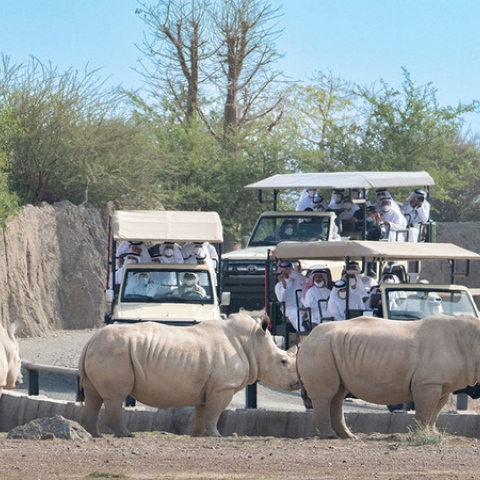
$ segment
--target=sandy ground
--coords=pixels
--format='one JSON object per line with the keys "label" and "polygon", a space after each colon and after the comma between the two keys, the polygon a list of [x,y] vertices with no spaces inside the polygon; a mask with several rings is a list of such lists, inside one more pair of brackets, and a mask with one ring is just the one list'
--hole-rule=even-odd
{"label": "sandy ground", "polygon": [[[8,440],[5,434],[0,434],[0,456],[2,463],[0,478],[28,479],[75,478],[176,479],[348,479],[354,478],[407,479],[478,479],[480,445],[476,439],[448,436],[446,445],[410,446],[405,435],[360,435],[357,440],[286,439],[266,437],[193,438],[156,432],[136,434],[135,438],[119,439],[108,436],[86,442],[57,440],[28,441]],[[39,363],[75,367],[81,348],[94,331],[62,331],[50,336],[36,339],[21,339],[22,358]]]}
{"label": "sandy ground", "polygon": [[362,436],[357,440],[344,441],[340,440],[257,438],[233,437],[219,438],[194,438],[157,433],[143,433],[129,439],[118,439],[107,437],[86,442],[52,440],[34,441],[5,440],[4,436],[0,437],[0,453],[2,460],[1,478],[30,479],[75,478],[174,479],[315,479],[477,479],[480,448],[476,441],[458,437],[451,437],[449,446],[409,447],[404,436],[386,436],[378,435]]}

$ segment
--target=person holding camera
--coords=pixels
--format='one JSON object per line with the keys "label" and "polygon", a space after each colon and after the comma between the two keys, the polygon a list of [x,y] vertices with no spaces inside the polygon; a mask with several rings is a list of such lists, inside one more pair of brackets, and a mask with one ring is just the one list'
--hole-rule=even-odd
{"label": "person holding camera", "polygon": [[426,198],[426,192],[421,189],[417,189],[413,192],[412,192],[402,206],[401,209],[407,219],[408,237],[408,242],[414,242],[418,241],[419,233],[421,224],[427,222],[429,219],[430,209],[430,205]]}

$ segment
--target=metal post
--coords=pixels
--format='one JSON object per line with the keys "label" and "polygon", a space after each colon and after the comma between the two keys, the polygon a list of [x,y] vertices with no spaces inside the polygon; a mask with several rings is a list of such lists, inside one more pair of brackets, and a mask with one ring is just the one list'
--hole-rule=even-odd
{"label": "metal post", "polygon": [[28,394],[34,396],[38,396],[39,394],[39,372],[35,370],[28,370]]}
{"label": "metal post", "polygon": [[251,385],[247,385],[246,390],[246,408],[256,409],[257,407],[257,382],[255,382],[255,383]]}
{"label": "metal post", "polygon": [[457,410],[467,410],[468,408],[468,395],[464,393],[462,393],[457,395]]}
{"label": "metal post", "polygon": [[77,374],[76,379],[76,400],[74,401],[78,402],[83,401],[84,396],[82,390],[80,383],[80,378]]}

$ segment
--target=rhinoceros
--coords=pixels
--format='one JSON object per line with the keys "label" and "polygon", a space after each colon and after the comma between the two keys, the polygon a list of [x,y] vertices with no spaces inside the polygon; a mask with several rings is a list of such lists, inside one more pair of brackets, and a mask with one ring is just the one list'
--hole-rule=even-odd
{"label": "rhinoceros", "polygon": [[22,383],[21,364],[19,345],[18,340],[16,336],[22,331],[24,324],[22,320],[18,318],[6,329],[0,325],[0,397],[4,389],[12,389],[17,385]]}
{"label": "rhinoceros", "polygon": [[480,380],[480,319],[470,316],[452,317],[438,315],[415,321],[397,321],[367,317],[361,317],[345,321],[322,324],[315,328],[301,345],[297,357],[297,369],[300,381],[306,389],[313,403],[313,422],[321,438],[355,438],[344,421],[343,402],[346,393],[350,392],[356,397],[372,403],[380,404],[415,403],[415,418],[423,426],[434,429],[440,411],[453,391],[475,384]]}
{"label": "rhinoceros", "polygon": [[81,355],[79,366],[80,381],[85,394],[84,426],[93,436],[99,436],[98,425],[98,414],[103,402],[105,406],[105,425],[111,428],[116,436],[132,436],[122,421],[122,403],[128,394],[143,404],[159,408],[191,406],[195,407],[194,435],[220,436],[217,427],[219,417],[229,404],[234,394],[246,386],[260,380],[270,386],[285,390],[294,390],[299,388],[296,366],[296,346],[286,352],[276,346],[267,328],[269,319],[264,319],[261,324],[245,314],[233,314],[226,320],[213,320],[186,327],[170,326],[153,322],[144,322],[128,325],[116,324],[107,326],[98,331],[86,344]]}

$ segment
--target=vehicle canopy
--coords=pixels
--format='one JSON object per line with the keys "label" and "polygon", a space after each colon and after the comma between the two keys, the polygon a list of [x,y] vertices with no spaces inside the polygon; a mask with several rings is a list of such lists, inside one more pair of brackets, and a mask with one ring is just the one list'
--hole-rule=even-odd
{"label": "vehicle canopy", "polygon": [[422,186],[429,187],[435,184],[433,178],[426,172],[344,172],[312,173],[278,174],[246,186],[243,188],[262,190],[269,189],[273,190],[310,188],[325,189],[373,189],[416,186]]}
{"label": "vehicle canopy", "polygon": [[[430,243],[392,242],[349,240],[334,242],[281,242],[275,247],[274,256],[278,259],[300,259],[343,260],[347,263],[354,260],[360,260],[364,262],[377,262],[410,261],[419,262],[425,260],[447,260],[451,262],[452,274],[452,281],[457,276],[468,276],[470,269],[470,260],[480,260],[480,255],[451,243]],[[462,273],[455,271],[455,261],[466,261],[466,271]]]}
{"label": "vehicle canopy", "polygon": [[223,243],[223,230],[220,218],[217,212],[189,211],[115,211],[112,216],[112,234],[115,241],[165,241],[180,242],[201,241],[219,243]]}
{"label": "vehicle canopy", "polygon": [[300,258],[311,259],[316,258],[338,260],[347,258],[354,259],[365,258],[366,261],[387,260],[480,260],[480,255],[451,243],[436,243],[432,244],[416,243],[349,240],[334,242],[282,242],[277,245],[274,253],[277,258],[288,259]]}
{"label": "vehicle canopy", "polygon": [[[125,241],[138,241],[155,243],[164,242],[210,242],[218,245],[219,255],[223,241],[223,228],[218,212],[188,211],[167,211],[163,210],[147,211],[126,211],[118,210],[112,214],[110,222],[110,233],[112,240],[110,255],[110,271],[114,271],[116,262],[116,244]],[[218,264],[218,274],[221,268]]]}

